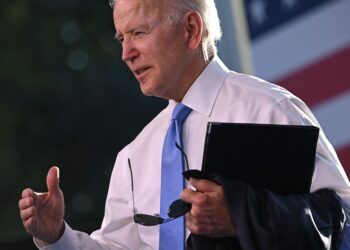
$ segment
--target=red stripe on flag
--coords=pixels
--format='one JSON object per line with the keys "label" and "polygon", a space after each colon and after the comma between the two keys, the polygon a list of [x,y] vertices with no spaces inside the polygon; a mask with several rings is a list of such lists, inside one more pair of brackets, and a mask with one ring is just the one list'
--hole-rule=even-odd
{"label": "red stripe on flag", "polygon": [[350,145],[349,145],[344,148],[338,149],[337,152],[340,160],[349,178],[350,178]]}
{"label": "red stripe on flag", "polygon": [[275,82],[276,82],[304,100],[308,105],[312,106],[336,95],[350,88],[350,72],[349,68],[350,62],[350,46],[345,49],[338,51],[330,56],[298,71]]}

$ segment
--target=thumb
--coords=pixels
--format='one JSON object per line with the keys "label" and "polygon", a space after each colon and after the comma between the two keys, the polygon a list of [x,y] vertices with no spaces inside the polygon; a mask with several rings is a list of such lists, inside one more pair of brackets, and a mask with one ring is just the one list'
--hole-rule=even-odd
{"label": "thumb", "polygon": [[49,169],[46,180],[47,184],[48,191],[57,191],[59,188],[59,168],[55,166],[54,166]]}
{"label": "thumb", "polygon": [[217,190],[220,186],[214,182],[208,180],[202,179],[200,179],[190,178],[190,182],[191,186],[192,186],[197,190],[195,191],[202,192],[213,192],[217,191]]}

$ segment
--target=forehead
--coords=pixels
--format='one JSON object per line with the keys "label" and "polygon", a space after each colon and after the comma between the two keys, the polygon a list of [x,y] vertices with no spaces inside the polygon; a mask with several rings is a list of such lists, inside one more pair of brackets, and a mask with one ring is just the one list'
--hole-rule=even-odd
{"label": "forehead", "polygon": [[116,26],[122,26],[125,22],[133,20],[136,21],[141,21],[143,19],[147,19],[151,17],[153,18],[157,17],[161,17],[162,10],[164,10],[163,5],[165,1],[163,0],[117,0],[116,3],[113,14],[113,16]]}

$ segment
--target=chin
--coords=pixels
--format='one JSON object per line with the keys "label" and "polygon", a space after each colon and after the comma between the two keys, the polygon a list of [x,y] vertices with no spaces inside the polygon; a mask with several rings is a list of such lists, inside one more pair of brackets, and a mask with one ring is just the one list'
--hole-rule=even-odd
{"label": "chin", "polygon": [[153,91],[145,86],[144,86],[141,84],[140,83],[141,91],[143,94],[143,95],[148,96],[155,96],[154,91]]}
{"label": "chin", "polygon": [[148,82],[139,82],[141,91],[145,96],[152,96],[161,98],[165,99],[169,99],[166,95],[164,90],[161,88],[165,86],[159,85],[157,85],[153,83]]}
{"label": "chin", "polygon": [[168,97],[167,97],[156,91],[145,90],[141,88],[141,90],[144,96],[149,96],[165,99],[172,99]]}

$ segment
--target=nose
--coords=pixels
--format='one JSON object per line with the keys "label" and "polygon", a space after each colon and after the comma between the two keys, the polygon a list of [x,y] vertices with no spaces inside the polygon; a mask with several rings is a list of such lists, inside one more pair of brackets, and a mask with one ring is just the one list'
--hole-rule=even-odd
{"label": "nose", "polygon": [[124,40],[122,44],[122,60],[125,62],[133,62],[137,57],[139,53],[134,44],[130,39],[124,38]]}

